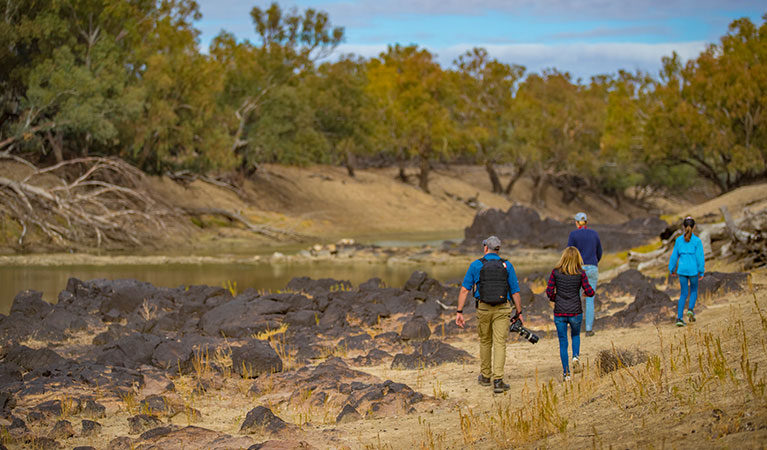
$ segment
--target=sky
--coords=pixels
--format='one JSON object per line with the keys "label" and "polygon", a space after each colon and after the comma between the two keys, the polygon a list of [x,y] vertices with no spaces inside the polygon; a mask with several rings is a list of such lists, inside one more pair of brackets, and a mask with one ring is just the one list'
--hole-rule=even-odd
{"label": "sky", "polygon": [[[717,43],[733,20],[746,17],[756,24],[764,23],[762,17],[767,11],[767,2],[747,0],[479,0],[294,0],[278,2],[284,11],[294,7],[301,12],[309,7],[328,13],[332,26],[342,26],[345,31],[345,39],[334,54],[352,53],[369,58],[376,57],[392,44],[416,44],[434,53],[444,68],[450,67],[455,58],[474,47],[485,47],[490,56],[506,63],[524,65],[529,73],[551,68],[571,73],[575,79],[587,80],[596,74],[614,74],[620,69],[631,71],[642,70],[656,76],[661,66],[661,59],[675,51],[685,60],[696,57],[709,43]],[[272,1],[248,0],[198,0],[203,17],[196,25],[201,32],[200,43],[204,52],[213,38],[223,29],[239,38],[257,42],[249,12],[255,5],[266,10]]]}

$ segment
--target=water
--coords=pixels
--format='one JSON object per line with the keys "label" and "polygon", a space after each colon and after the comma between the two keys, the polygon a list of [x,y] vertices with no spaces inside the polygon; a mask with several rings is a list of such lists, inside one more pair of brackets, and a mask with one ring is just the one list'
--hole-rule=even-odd
{"label": "water", "polygon": [[294,277],[307,276],[313,278],[331,278],[350,281],[354,286],[375,277],[381,278],[387,286],[402,287],[414,270],[424,270],[431,276],[443,282],[455,281],[462,278],[466,270],[467,265],[437,265],[421,266],[408,264],[398,265],[388,265],[384,263],[310,263],[284,264],[178,264],[109,266],[0,266],[0,313],[8,314],[14,295],[27,288],[42,291],[45,300],[55,304],[59,292],[64,289],[70,277],[86,280],[101,278],[113,279],[130,278],[148,282],[160,287],[176,287],[184,285],[200,285],[223,286],[235,282],[238,292],[248,288],[276,291],[283,288]]}

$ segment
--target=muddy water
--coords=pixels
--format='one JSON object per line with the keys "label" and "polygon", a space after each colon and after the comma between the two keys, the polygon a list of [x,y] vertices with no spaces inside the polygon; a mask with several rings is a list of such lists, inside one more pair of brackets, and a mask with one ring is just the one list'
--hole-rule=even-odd
{"label": "muddy water", "polygon": [[44,300],[54,303],[57,299],[58,293],[66,287],[67,280],[71,277],[86,280],[101,278],[113,279],[128,278],[149,282],[157,286],[168,287],[203,284],[215,286],[223,286],[236,283],[236,290],[241,291],[247,288],[276,291],[283,288],[293,277],[306,276],[313,278],[332,278],[349,281],[355,286],[374,277],[380,277],[388,286],[402,287],[414,270],[424,269],[433,277],[444,282],[458,280],[465,274],[466,266],[435,265],[422,268],[414,265],[396,265],[361,263],[356,264],[316,263],[281,265],[264,263],[260,264],[184,264],[101,266],[0,266],[0,313],[8,313],[14,296],[21,290],[32,289],[42,291]]}

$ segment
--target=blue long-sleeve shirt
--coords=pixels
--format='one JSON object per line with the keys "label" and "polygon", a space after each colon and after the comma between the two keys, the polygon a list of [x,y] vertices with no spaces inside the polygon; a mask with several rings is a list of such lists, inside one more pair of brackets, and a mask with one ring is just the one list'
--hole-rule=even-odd
{"label": "blue long-sleeve shirt", "polygon": [[[471,263],[462,283],[462,286],[468,290],[471,291],[479,281],[480,274],[483,264],[479,259]],[[512,294],[520,292],[518,281],[513,265],[508,261],[506,261],[506,266],[508,274],[508,279],[509,289],[507,297],[510,301]],[[497,260],[502,259],[495,253],[488,253],[483,257],[487,260]],[[479,298],[479,288],[474,293],[474,298]]]}
{"label": "blue long-sleeve shirt", "polygon": [[705,271],[705,263],[703,245],[699,237],[693,234],[689,242],[685,241],[684,236],[680,236],[676,239],[671,257],[669,263],[669,272],[673,273],[675,268],[678,275],[690,276],[694,276],[698,275],[703,276]]}
{"label": "blue long-sleeve shirt", "polygon": [[597,265],[602,256],[602,248],[598,233],[596,231],[584,227],[572,231],[569,235],[567,246],[573,246],[577,248],[581,254],[585,266],[586,265]]}

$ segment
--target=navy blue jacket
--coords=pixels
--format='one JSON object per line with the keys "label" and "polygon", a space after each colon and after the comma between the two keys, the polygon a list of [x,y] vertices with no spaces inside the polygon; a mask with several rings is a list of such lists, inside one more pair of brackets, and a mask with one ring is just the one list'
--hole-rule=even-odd
{"label": "navy blue jacket", "polygon": [[597,232],[593,230],[584,227],[572,231],[569,235],[567,246],[575,246],[580,252],[585,265],[597,265],[602,256],[602,246]]}

